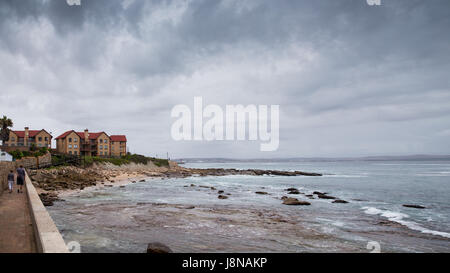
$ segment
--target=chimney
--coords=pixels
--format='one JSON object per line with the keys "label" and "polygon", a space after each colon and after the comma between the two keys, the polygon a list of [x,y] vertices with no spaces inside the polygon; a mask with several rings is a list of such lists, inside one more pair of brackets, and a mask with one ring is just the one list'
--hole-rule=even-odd
{"label": "chimney", "polygon": [[84,132],[84,136],[85,142],[88,142],[89,140],[89,134],[88,129],[85,129]]}
{"label": "chimney", "polygon": [[24,135],[24,146],[28,146],[29,132],[29,127],[25,127],[24,130],[25,128]]}

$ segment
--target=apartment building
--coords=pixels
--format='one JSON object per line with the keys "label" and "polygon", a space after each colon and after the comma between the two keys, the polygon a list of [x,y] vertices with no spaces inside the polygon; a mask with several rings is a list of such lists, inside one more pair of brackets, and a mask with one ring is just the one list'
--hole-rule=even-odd
{"label": "apartment building", "polygon": [[[67,131],[56,138],[56,151],[59,153],[87,156],[122,156],[122,149],[126,149],[126,137],[122,135],[120,136],[110,136],[104,132],[89,132],[87,128],[84,132],[77,132],[73,130]],[[111,137],[115,140],[113,145]],[[112,153],[111,149],[116,150]]]}
{"label": "apartment building", "polygon": [[29,130],[29,127],[25,127],[23,131],[14,130],[10,130],[9,140],[4,143],[4,146],[11,147],[15,147],[28,148],[28,149],[34,145],[38,148],[44,147],[51,148],[52,135],[43,129],[39,130]]}

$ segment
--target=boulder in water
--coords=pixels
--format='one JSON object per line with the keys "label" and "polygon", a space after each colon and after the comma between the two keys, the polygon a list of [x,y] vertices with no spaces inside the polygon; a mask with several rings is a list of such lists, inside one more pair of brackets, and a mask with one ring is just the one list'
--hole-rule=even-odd
{"label": "boulder in water", "polygon": [[343,203],[341,204],[350,203],[347,201],[338,199],[336,200],[335,200],[331,203]]}
{"label": "boulder in water", "polygon": [[167,246],[161,243],[157,242],[152,242],[154,243],[149,243],[147,247],[147,251],[145,252],[150,253],[156,254],[165,253],[172,253],[172,250]]}
{"label": "boulder in water", "polygon": [[336,197],[331,196],[324,194],[318,194],[318,198],[323,199],[336,199]]}
{"label": "boulder in water", "polygon": [[304,201],[299,201],[298,199],[294,198],[286,198],[285,200],[284,198],[283,204],[286,205],[312,205],[308,202]]}

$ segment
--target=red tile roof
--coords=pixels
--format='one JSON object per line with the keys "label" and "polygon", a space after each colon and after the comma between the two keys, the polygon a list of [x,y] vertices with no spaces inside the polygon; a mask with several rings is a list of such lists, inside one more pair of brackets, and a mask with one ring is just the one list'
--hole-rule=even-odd
{"label": "red tile roof", "polygon": [[[31,130],[27,131],[29,132],[29,137],[34,137],[39,133],[42,131],[46,131],[43,129],[41,130]],[[11,130],[13,131],[11,132],[13,132],[20,138],[24,138],[25,136],[25,132],[24,130],[20,131]]]}
{"label": "red tile roof", "polygon": [[[84,139],[84,132],[76,132],[73,129],[62,134],[55,139],[61,139],[66,137],[72,132],[74,132],[82,139]],[[98,138],[100,135],[104,133],[105,132],[89,132],[89,139],[93,140]],[[105,134],[107,135],[106,132]]]}
{"label": "red tile roof", "polygon": [[111,135],[110,137],[111,141],[116,142],[126,142],[127,140],[125,135]]}
{"label": "red tile roof", "polygon": [[55,140],[60,139],[64,138],[72,132],[75,132],[72,130],[68,131],[66,131],[66,132],[62,134],[55,138],[57,139]]}

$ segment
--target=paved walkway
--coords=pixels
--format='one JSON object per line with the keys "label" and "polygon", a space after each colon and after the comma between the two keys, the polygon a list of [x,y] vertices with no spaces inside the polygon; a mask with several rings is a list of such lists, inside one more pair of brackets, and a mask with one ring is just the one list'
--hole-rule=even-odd
{"label": "paved walkway", "polygon": [[7,189],[3,194],[0,194],[0,253],[32,253],[37,252],[34,235],[26,194],[26,188],[23,193],[18,194],[16,189],[11,195]]}

